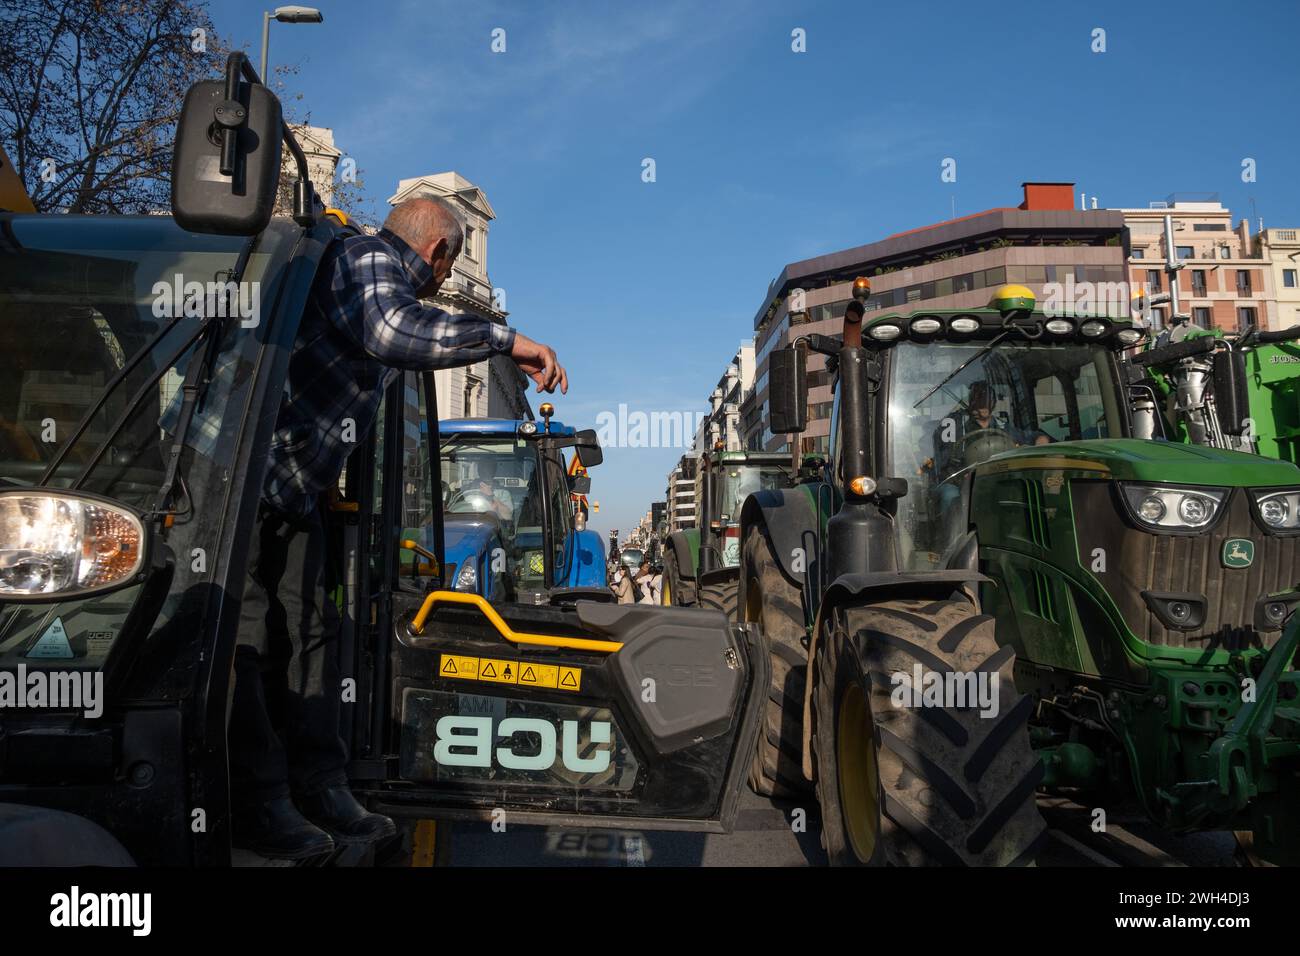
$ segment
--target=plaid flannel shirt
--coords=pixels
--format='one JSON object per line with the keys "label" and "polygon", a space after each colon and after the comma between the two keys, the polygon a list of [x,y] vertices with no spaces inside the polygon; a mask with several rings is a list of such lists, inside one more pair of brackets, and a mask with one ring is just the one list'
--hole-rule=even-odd
{"label": "plaid flannel shirt", "polygon": [[[375,424],[382,394],[399,370],[423,371],[469,365],[513,348],[515,330],[476,316],[451,314],[420,302],[415,293],[432,277],[432,267],[400,238],[384,229],[376,236],[349,236],[335,242],[323,257],[292,350],[284,392],[270,448],[263,500],[290,516],[306,516],[315,505],[318,494],[337,482],[347,457]],[[221,431],[220,409],[195,415],[187,443],[210,456]],[[180,392],[161,422],[171,432],[179,405]],[[221,362],[214,375],[222,377]]]}
{"label": "plaid flannel shirt", "polygon": [[513,329],[473,315],[454,315],[422,303],[415,294],[432,276],[432,267],[400,238],[384,229],[376,236],[349,236],[335,243],[324,257],[290,357],[285,395],[272,439],[264,498],[284,513],[303,515],[310,511],[318,494],[337,481],[347,457],[375,424],[383,391],[399,370],[423,371],[468,365],[511,350],[516,335]]}

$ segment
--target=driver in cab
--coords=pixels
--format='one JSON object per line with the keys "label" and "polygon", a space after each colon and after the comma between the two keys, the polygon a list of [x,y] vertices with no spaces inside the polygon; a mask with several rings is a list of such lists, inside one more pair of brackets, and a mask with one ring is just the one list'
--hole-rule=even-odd
{"label": "driver in cab", "polygon": [[510,495],[505,489],[496,487],[495,482],[497,467],[495,459],[485,458],[479,462],[477,470],[477,491],[490,503],[492,511],[499,517],[503,519],[510,519],[513,514],[513,501]]}
{"label": "driver in cab", "polygon": [[941,482],[968,465],[978,463],[967,459],[965,449],[974,436],[985,430],[991,430],[1005,434],[1015,446],[1048,444],[1051,440],[1043,431],[1022,429],[994,417],[993,411],[998,399],[992,387],[987,381],[976,381],[970,385],[968,399],[963,410],[957,409],[936,428],[934,440],[935,456],[924,463],[922,471],[928,471]]}

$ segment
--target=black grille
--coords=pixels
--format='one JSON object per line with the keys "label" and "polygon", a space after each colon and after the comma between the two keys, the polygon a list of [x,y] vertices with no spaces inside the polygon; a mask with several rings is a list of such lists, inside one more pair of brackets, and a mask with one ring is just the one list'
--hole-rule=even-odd
{"label": "black grille", "polygon": [[[1247,489],[1233,489],[1225,503],[1227,510],[1210,531],[1196,535],[1154,534],[1131,527],[1116,487],[1109,481],[1072,480],[1071,491],[1081,567],[1090,569],[1095,548],[1105,549],[1107,572],[1094,575],[1117,605],[1134,634],[1152,645],[1190,648],[1271,646],[1280,637],[1280,630],[1255,631],[1255,612],[1259,599],[1265,595],[1294,589],[1300,581],[1300,537],[1283,537],[1267,534],[1255,522]],[[1169,629],[1149,610],[1140,593],[1144,590],[1199,594],[1207,599],[1204,628],[1191,632]],[[1246,538],[1255,543],[1255,557],[1250,567],[1242,569],[1224,568],[1221,557],[1224,541],[1231,538]]]}

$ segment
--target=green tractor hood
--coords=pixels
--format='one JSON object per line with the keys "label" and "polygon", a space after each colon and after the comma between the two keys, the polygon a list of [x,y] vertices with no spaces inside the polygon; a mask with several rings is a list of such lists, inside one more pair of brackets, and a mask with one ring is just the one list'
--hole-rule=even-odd
{"label": "green tractor hood", "polygon": [[1245,453],[1184,444],[1136,439],[1095,439],[1025,447],[995,455],[977,467],[978,473],[990,473],[1042,469],[1096,472],[1096,477],[1190,485],[1246,487],[1286,486],[1300,485],[1300,468],[1290,462],[1268,459]]}

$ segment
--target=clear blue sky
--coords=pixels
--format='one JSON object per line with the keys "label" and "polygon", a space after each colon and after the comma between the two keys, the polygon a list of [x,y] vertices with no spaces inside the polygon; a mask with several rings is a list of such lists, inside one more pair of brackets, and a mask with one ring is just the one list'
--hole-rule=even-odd
{"label": "clear blue sky", "polygon": [[[570,393],[555,400],[560,418],[583,427],[624,401],[633,409],[698,411],[751,324],[769,282],[788,263],[950,217],[954,196],[959,215],[1019,202],[1024,180],[1073,181],[1106,206],[1140,206],[1176,191],[1217,191],[1238,217],[1262,216],[1265,226],[1300,226],[1300,142],[1295,44],[1300,8],[1293,0],[1164,4],[1033,2],[998,3],[480,2],[319,0],[324,25],[271,25],[271,61],[301,66],[292,83],[314,123],[334,128],[337,145],[356,161],[376,212],[401,178],[453,169],[485,189],[499,216],[490,233],[489,275],[506,292],[512,325],[554,346],[570,373]],[[679,449],[611,449],[593,477],[597,530],[631,527],[663,490]],[[217,29],[257,57],[263,3],[214,2]],[[957,160],[957,183],[940,182],[943,158]],[[1240,181],[1245,156],[1257,160],[1257,183]],[[793,29],[806,30],[807,53],[791,52]],[[507,52],[491,53],[491,33],[505,28]],[[1092,30],[1105,29],[1106,53],[1092,53]],[[657,182],[641,182],[645,157],[655,159]]]}

